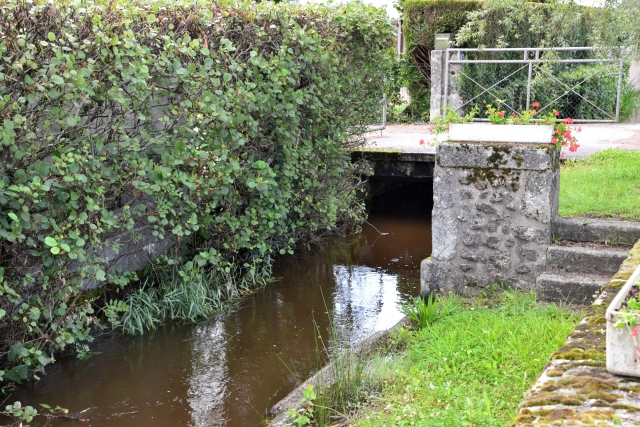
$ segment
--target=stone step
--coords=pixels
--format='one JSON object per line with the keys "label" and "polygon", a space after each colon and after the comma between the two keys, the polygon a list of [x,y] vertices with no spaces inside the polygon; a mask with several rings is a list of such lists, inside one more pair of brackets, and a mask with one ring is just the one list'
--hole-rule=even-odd
{"label": "stone step", "polygon": [[601,288],[608,283],[610,276],[590,275],[579,275],[572,273],[568,274],[542,273],[536,280],[536,286],[538,293],[544,301],[569,303],[578,304],[590,304],[600,292]]}
{"label": "stone step", "polygon": [[629,254],[629,250],[609,247],[596,249],[588,247],[578,246],[569,246],[551,245],[547,251],[547,271],[553,272],[564,273],[593,274],[607,276],[611,276],[617,272],[620,266]]}
{"label": "stone step", "polygon": [[553,235],[564,240],[580,242],[606,242],[613,245],[621,245],[632,246],[636,241],[640,240],[640,222],[598,219],[582,218],[564,218],[558,217],[553,222]]}

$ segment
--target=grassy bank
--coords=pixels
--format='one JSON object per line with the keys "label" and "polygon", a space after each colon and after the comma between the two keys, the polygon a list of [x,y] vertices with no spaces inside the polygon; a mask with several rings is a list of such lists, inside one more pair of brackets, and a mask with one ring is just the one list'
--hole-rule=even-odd
{"label": "grassy bank", "polygon": [[640,220],[640,152],[634,152],[611,149],[596,153],[587,159],[571,160],[565,163],[561,169],[560,194],[559,212],[560,216],[584,216],[612,218],[632,220]]}
{"label": "grassy bank", "polygon": [[355,425],[363,427],[420,426],[505,426],[512,420],[524,393],[536,379],[551,353],[563,344],[582,315],[551,305],[538,305],[535,294],[504,292],[490,308],[482,299],[469,305],[453,299],[453,312],[425,328],[414,332],[404,331],[391,339],[392,343],[403,342],[407,347],[391,356],[383,353],[366,362],[369,380],[375,378],[378,387],[372,407],[355,415]]}

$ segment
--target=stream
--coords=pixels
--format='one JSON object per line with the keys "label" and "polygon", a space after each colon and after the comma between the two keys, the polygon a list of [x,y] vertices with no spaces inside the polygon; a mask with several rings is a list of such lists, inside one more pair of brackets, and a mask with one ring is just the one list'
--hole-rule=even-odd
{"label": "stream", "polygon": [[377,331],[389,328],[402,318],[398,304],[419,294],[419,262],[431,253],[431,226],[429,215],[372,214],[360,233],[344,238],[333,237],[298,250],[295,255],[278,258],[274,268],[274,277],[280,278],[261,291],[244,299],[237,311],[196,325],[168,324],[138,337],[99,338],[90,346],[97,354],[82,362],[70,357],[58,361],[39,382],[28,384],[16,391],[10,399],[39,408],[39,402],[68,408],[71,413],[82,411],[85,422],[64,420],[52,422],[47,426],[144,427],[210,426],[241,427],[258,426],[270,408],[316,370],[316,324],[323,340],[327,343],[330,314],[342,339],[356,343]]}

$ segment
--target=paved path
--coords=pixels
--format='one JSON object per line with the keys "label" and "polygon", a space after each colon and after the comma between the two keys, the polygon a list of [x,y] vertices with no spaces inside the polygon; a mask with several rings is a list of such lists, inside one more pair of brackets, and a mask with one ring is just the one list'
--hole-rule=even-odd
{"label": "paved path", "polygon": [[[582,131],[577,136],[580,147],[576,153],[571,153],[566,149],[565,158],[574,158],[587,157],[597,151],[609,148],[616,148],[640,151],[640,124],[577,124],[573,127],[581,127]],[[367,148],[374,149],[391,149],[409,153],[435,153],[435,147],[427,145],[433,139],[428,125],[388,125],[386,129],[382,131],[367,133]],[[425,141],[421,146],[420,141]]]}

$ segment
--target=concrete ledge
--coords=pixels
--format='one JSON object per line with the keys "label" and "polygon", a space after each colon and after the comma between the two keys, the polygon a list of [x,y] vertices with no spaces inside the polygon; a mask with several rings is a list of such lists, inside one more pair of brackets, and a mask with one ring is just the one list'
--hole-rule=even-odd
{"label": "concrete ledge", "polygon": [[[333,382],[332,364],[329,363],[314,375],[295,389],[271,408],[270,413],[274,417],[267,426],[272,427],[283,427],[289,420],[289,409],[297,409],[300,405],[299,403],[303,396],[303,392],[310,384],[317,388],[319,384],[327,385]],[[356,346],[351,350],[353,354],[366,354],[386,344],[389,334],[401,328],[411,324],[410,320],[406,316],[390,328],[384,331],[379,331]]]}
{"label": "concrete ledge", "polygon": [[638,240],[640,240],[640,222],[597,219],[581,218],[558,218],[553,221],[553,232],[554,236],[559,237],[565,240],[583,242],[606,242],[613,245],[622,244],[631,245]]}
{"label": "concrete ledge", "polygon": [[531,145],[527,146],[504,143],[499,144],[483,143],[467,143],[449,142],[438,146],[437,152],[439,165],[443,167],[476,168],[533,170],[541,171],[558,168],[559,163],[559,155],[555,146],[548,144]]}
{"label": "concrete ledge", "polygon": [[353,151],[351,155],[353,160],[357,160],[361,158],[371,161],[389,161],[412,162],[418,162],[435,163],[436,155],[435,153],[428,152],[412,153],[404,152],[397,150],[381,148],[362,148],[361,150]]}

